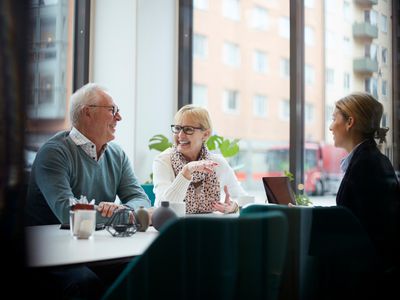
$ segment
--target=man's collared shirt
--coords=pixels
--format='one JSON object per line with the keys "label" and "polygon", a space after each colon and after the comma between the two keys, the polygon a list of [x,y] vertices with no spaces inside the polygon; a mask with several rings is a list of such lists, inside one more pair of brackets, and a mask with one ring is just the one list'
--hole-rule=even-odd
{"label": "man's collared shirt", "polygon": [[99,158],[97,158],[97,152],[96,145],[87,138],[74,127],[72,127],[72,128],[69,135],[73,142],[78,146],[80,146],[85,153],[94,160],[100,160],[107,147],[107,145],[104,146],[101,151],[100,154]]}

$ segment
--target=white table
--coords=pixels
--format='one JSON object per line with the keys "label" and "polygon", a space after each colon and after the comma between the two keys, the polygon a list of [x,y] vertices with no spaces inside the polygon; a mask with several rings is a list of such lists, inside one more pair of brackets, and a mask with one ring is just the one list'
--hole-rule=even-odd
{"label": "white table", "polygon": [[149,227],[146,232],[137,232],[129,237],[113,237],[107,230],[96,231],[91,239],[85,240],[77,240],[72,237],[69,230],[63,230],[59,229],[60,225],[45,225],[43,226],[36,226],[26,227],[28,262],[28,267],[47,267],[112,260],[137,256],[142,254],[157,237],[158,233],[153,227]]}

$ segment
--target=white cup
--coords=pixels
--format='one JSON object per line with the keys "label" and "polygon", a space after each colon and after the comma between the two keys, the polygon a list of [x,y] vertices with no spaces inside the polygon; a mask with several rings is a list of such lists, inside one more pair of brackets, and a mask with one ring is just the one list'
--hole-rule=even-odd
{"label": "white cup", "polygon": [[93,234],[95,230],[96,220],[96,210],[81,210],[70,210],[70,227],[72,236],[77,239],[89,239]]}
{"label": "white cup", "polygon": [[186,212],[186,203],[184,202],[170,202],[169,205],[170,208],[176,213],[178,217],[182,217],[185,216]]}
{"label": "white cup", "polygon": [[239,207],[242,207],[248,204],[254,203],[255,202],[255,198],[254,196],[246,195],[244,196],[240,196],[237,200]]}

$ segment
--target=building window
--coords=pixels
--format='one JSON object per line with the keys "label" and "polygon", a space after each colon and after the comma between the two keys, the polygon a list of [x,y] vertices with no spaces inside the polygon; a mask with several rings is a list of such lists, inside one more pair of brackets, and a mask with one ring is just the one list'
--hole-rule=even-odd
{"label": "building window", "polygon": [[71,39],[73,27],[73,12],[67,1],[31,1],[29,14],[31,18],[29,32],[29,62],[31,86],[30,97],[28,104],[28,119],[56,119],[61,120],[66,118],[67,99],[72,87],[69,83],[72,77],[72,60],[71,55],[73,47],[73,43]]}
{"label": "building window", "polygon": [[367,57],[371,58],[371,60],[377,61],[378,59],[378,45],[374,44],[369,44],[371,45],[365,45],[365,57]]}
{"label": "building window", "polygon": [[313,46],[315,42],[314,33],[314,29],[308,26],[305,26],[304,30],[305,38],[305,45],[309,46]]}
{"label": "building window", "polygon": [[373,10],[365,10],[364,13],[364,21],[371,24],[372,25],[378,25],[378,17],[379,15],[377,11]]}
{"label": "building window", "polygon": [[328,68],[326,70],[326,84],[329,86],[333,86],[335,81],[334,78],[334,69]]}
{"label": "building window", "polygon": [[267,60],[267,56],[265,52],[257,50],[254,51],[253,60],[253,70],[256,72],[265,74],[267,72],[268,64]]}
{"label": "building window", "polygon": [[308,85],[313,85],[315,82],[315,72],[314,67],[308,64],[306,64],[305,67],[305,83]]}
{"label": "building window", "polygon": [[193,39],[193,56],[196,58],[205,59],[207,56],[208,41],[206,36],[199,34],[194,34]]}
{"label": "building window", "polygon": [[349,37],[343,37],[343,54],[351,56],[352,54],[352,46],[351,41]]}
{"label": "building window", "polygon": [[208,0],[194,0],[193,3],[194,8],[200,10],[207,10],[208,8]]}
{"label": "building window", "polygon": [[371,94],[376,98],[378,98],[378,82],[377,78],[371,77],[370,78],[366,78],[364,82],[365,84],[365,91]]}
{"label": "building window", "polygon": [[192,98],[193,104],[203,107],[207,107],[207,88],[205,85],[197,84],[193,84],[193,100]]}
{"label": "building window", "polygon": [[343,4],[343,12],[344,20],[347,20],[345,21],[351,22],[352,20],[351,10],[351,6],[349,2],[348,1],[344,1]]}
{"label": "building window", "polygon": [[253,98],[253,112],[254,116],[259,117],[266,117],[267,115],[267,97],[263,95],[255,95]]}
{"label": "building window", "polygon": [[255,6],[252,11],[252,15],[250,20],[250,24],[251,28],[257,29],[260,30],[267,30],[268,26],[268,14],[267,9],[264,8],[259,6]]}
{"label": "building window", "polygon": [[381,30],[383,33],[387,33],[388,27],[387,16],[382,14],[381,17]]}
{"label": "building window", "polygon": [[223,16],[227,18],[235,21],[239,21],[240,19],[240,1],[238,0],[223,0],[222,4],[222,8]]}
{"label": "building window", "polygon": [[387,96],[387,80],[382,80],[382,96]]}
{"label": "building window", "polygon": [[387,64],[387,48],[383,47],[382,48],[382,64]]}
{"label": "building window", "polygon": [[308,123],[312,123],[314,120],[314,105],[309,103],[306,103],[305,106],[305,122]]}
{"label": "building window", "polygon": [[225,90],[223,96],[223,110],[227,113],[235,113],[235,114],[239,112],[239,95],[238,91],[232,90]]}
{"label": "building window", "polygon": [[304,6],[307,8],[314,8],[314,0],[304,0]]}
{"label": "building window", "polygon": [[344,77],[343,87],[346,92],[349,92],[350,90],[350,74],[346,72],[345,71],[344,75],[343,79]]}
{"label": "building window", "polygon": [[240,50],[238,45],[229,42],[225,42],[223,48],[223,62],[227,65],[233,67],[239,67],[240,65]]}
{"label": "building window", "polygon": [[289,121],[290,115],[290,103],[288,99],[287,99],[280,101],[280,118],[285,121]]}
{"label": "building window", "polygon": [[280,61],[280,71],[281,77],[286,78],[284,79],[289,79],[290,77],[290,70],[289,59],[283,58]]}
{"label": "building window", "polygon": [[290,37],[290,25],[289,18],[287,17],[280,17],[279,20],[279,34],[281,37],[289,39]]}

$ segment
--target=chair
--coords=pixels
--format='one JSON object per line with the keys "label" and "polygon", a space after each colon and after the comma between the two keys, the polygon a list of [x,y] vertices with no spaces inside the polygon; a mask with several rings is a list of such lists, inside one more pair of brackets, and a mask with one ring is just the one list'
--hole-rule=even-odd
{"label": "chair", "polygon": [[154,185],[152,184],[142,184],[141,186],[145,192],[149,199],[151,203],[151,206],[154,206],[155,199],[155,195],[153,191]]}
{"label": "chair", "polygon": [[283,212],[288,218],[288,250],[279,299],[364,299],[375,296],[376,287],[372,279],[376,278],[377,264],[374,248],[368,236],[355,216],[347,209],[343,207],[289,207],[285,205],[252,205],[242,209],[242,215],[264,212]]}
{"label": "chair", "polygon": [[103,299],[161,299],[217,299],[276,299],[286,252],[287,230],[287,224],[286,217],[280,213],[270,213],[266,214],[256,214],[237,218],[233,217],[216,217],[198,216],[182,218],[171,222],[161,229],[159,236],[147,250],[144,254],[136,258],[131,262],[105,294]]}

